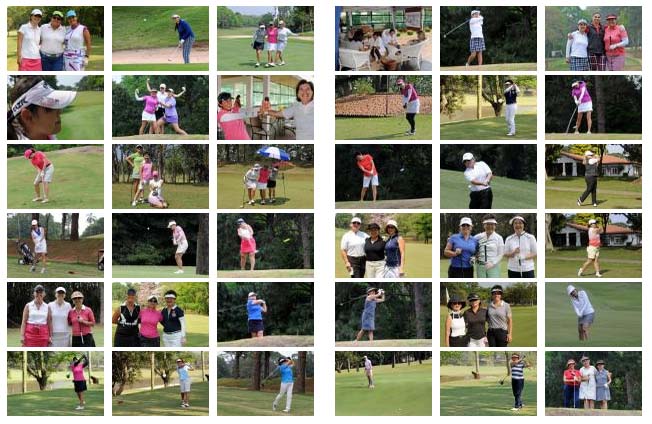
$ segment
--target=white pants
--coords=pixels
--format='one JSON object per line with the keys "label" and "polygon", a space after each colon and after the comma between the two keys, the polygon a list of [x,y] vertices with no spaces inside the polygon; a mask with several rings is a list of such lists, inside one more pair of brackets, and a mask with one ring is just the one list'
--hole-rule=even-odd
{"label": "white pants", "polygon": [[512,134],[516,134],[516,129],[515,118],[517,111],[517,105],[518,104],[515,103],[506,105],[505,114],[505,118],[507,125],[508,133]]}
{"label": "white pants", "polygon": [[52,338],[52,347],[70,347],[71,345],[71,333],[69,332],[53,332],[51,336]]}
{"label": "white pants", "polygon": [[177,332],[175,333],[163,333],[161,338],[164,347],[182,347],[182,336],[181,332]]}
{"label": "white pants", "polygon": [[482,348],[486,347],[486,345],[484,341],[486,339],[480,339],[476,340],[476,339],[469,338],[468,347],[482,347]]}
{"label": "white pants", "polygon": [[384,278],[385,270],[385,263],[384,259],[379,261],[366,261],[365,266],[365,274],[366,278]]}
{"label": "white pants", "polygon": [[291,407],[292,399],[293,383],[281,383],[279,392],[274,401],[274,406],[276,407],[284,394],[286,394],[286,405],[285,409],[290,411]]}

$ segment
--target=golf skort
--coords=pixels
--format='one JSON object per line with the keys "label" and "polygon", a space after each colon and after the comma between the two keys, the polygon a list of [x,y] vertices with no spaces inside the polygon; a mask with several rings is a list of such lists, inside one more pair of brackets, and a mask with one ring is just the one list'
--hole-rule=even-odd
{"label": "golf skort", "polygon": [[587,57],[582,57],[570,56],[569,61],[569,65],[570,71],[589,71],[590,69],[589,62],[589,58]]}
{"label": "golf skort", "polygon": [[578,112],[581,113],[591,112],[592,110],[592,103],[590,100],[589,102],[581,103],[578,106]]}
{"label": "golf skort", "polygon": [[593,323],[594,319],[595,313],[589,313],[591,314],[583,315],[584,316],[578,318],[578,325],[590,325]]}
{"label": "golf skort", "polygon": [[180,332],[168,333],[163,332],[162,337],[163,346],[166,347],[182,347],[182,337],[183,339],[181,332],[179,331]]}
{"label": "golf skort", "polygon": [[256,189],[260,190],[264,190],[267,189],[267,183],[261,182],[257,182],[256,187]]}
{"label": "golf skort", "polygon": [[481,52],[485,50],[485,45],[484,38],[482,37],[475,37],[470,39],[469,46],[470,52]]}
{"label": "golf skort", "polygon": [[254,42],[252,47],[253,47],[254,50],[263,50],[264,46],[264,43],[260,42]]}
{"label": "golf skort", "polygon": [[590,70],[593,71],[606,71],[606,56],[602,55],[591,54],[589,57]]}
{"label": "golf skort", "polygon": [[35,245],[35,253],[38,254],[47,254],[47,242],[44,240],[41,241]]}
{"label": "golf skort", "polygon": [[183,393],[190,392],[191,390],[191,381],[189,380],[180,380],[180,392]]}
{"label": "golf skort", "polygon": [[287,44],[287,42],[283,42],[279,41],[277,44],[277,46],[276,50],[282,52],[284,51]]}
{"label": "golf skort", "polygon": [[245,187],[248,189],[253,189],[255,190],[257,186],[257,182],[255,181],[251,181],[247,180],[245,183]]}
{"label": "golf skort", "polygon": [[48,326],[44,324],[33,324],[27,323],[25,329],[24,342],[23,347],[47,347],[48,345],[50,335]]}
{"label": "golf skort", "polygon": [[249,238],[241,238],[240,254],[241,253],[254,253],[256,250],[256,243],[255,239],[253,237]]}
{"label": "golf skort", "polygon": [[276,51],[277,49],[277,43],[266,43],[265,47],[266,47],[265,49],[269,51]]}
{"label": "golf skort", "polygon": [[145,111],[143,111],[141,120],[144,121],[153,122],[151,121],[156,121],[156,117],[154,113],[149,113]]}
{"label": "golf skort", "polygon": [[594,246],[592,246],[588,245],[586,251],[587,249],[587,255],[588,259],[592,259],[593,260],[598,258],[599,256],[600,251],[600,247]]}
{"label": "golf skort", "polygon": [[378,175],[374,175],[372,176],[363,176],[363,187],[369,187],[370,185],[377,186],[379,185],[379,182]]}
{"label": "golf skort", "polygon": [[264,327],[263,320],[255,319],[253,320],[248,320],[248,332],[251,333],[255,333],[259,332],[264,331]]}
{"label": "golf skort", "polygon": [[73,381],[74,385],[74,391],[77,393],[87,391],[87,385],[85,380],[80,380],[82,381]]}
{"label": "golf skort", "polygon": [[42,177],[40,172],[38,172],[34,181],[34,185],[36,185],[42,182],[49,183],[51,183],[53,178],[54,171],[54,167],[51,163],[50,165],[46,166],[44,170],[43,169],[43,173]]}
{"label": "golf skort", "polygon": [[140,347],[160,347],[160,337],[151,338],[145,337],[142,335],[139,336],[140,342]]}
{"label": "golf skort", "polygon": [[177,247],[176,254],[183,254],[187,251],[188,247],[188,242],[184,240],[184,241],[179,244],[178,245]]}

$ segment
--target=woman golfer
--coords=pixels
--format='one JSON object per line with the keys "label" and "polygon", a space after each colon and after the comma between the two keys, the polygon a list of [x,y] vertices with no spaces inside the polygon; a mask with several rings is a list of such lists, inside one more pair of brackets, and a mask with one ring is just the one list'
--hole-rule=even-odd
{"label": "woman golfer", "polygon": [[191,27],[188,22],[180,18],[179,14],[174,14],[171,18],[175,23],[175,31],[178,32],[179,48],[182,48],[182,52],[184,63],[186,64],[190,63],[190,55],[193,44],[195,40],[195,35]]}
{"label": "woman golfer", "polygon": [[69,311],[68,318],[68,322],[72,329],[72,347],[95,347],[95,343],[92,331],[96,321],[92,309],[83,304],[84,296],[80,291],[74,291],[71,296],[73,303],[73,308]]}
{"label": "woman golfer", "polygon": [[502,299],[503,293],[503,289],[501,285],[494,285],[491,289],[491,301],[487,308],[487,317],[488,325],[487,338],[489,347],[506,347],[512,340],[512,335],[513,325],[511,308],[509,304]]}
{"label": "woman golfer", "polygon": [[260,67],[261,55],[264,48],[266,35],[266,29],[265,24],[261,22],[258,28],[254,33],[252,39],[251,47],[255,50],[256,54],[256,62],[255,67]]}
{"label": "woman golfer", "polygon": [[500,265],[504,252],[504,242],[502,236],[495,232],[497,222],[494,214],[485,214],[482,223],[485,231],[474,236],[478,243],[478,249],[476,255],[476,274],[477,278],[500,278]]}
{"label": "woman golfer", "polygon": [[577,205],[582,207],[582,203],[591,195],[592,203],[594,207],[598,207],[597,200],[597,185],[600,172],[600,159],[596,157],[592,151],[586,151],[582,162],[585,167],[585,190],[581,196],[577,200]]}
{"label": "woman golfer", "polygon": [[584,401],[584,409],[594,409],[594,407],[596,396],[596,368],[591,365],[589,357],[583,356],[580,360],[583,366],[580,369],[581,383],[579,393],[579,398]]}
{"label": "woman golfer", "polygon": [[53,72],[59,72],[64,71],[64,64],[63,55],[65,44],[65,40],[66,28],[62,25],[63,17],[63,13],[55,9],[51,15],[50,21],[40,27],[41,36],[40,41],[40,52],[42,71]]}
{"label": "woman golfer", "polygon": [[150,295],[147,300],[147,307],[141,308],[140,313],[139,344],[142,347],[160,347],[160,337],[158,331],[158,325],[162,322],[163,318],[161,311],[158,310],[158,300],[156,295]]}
{"label": "woman golfer", "polygon": [[468,343],[468,338],[466,334],[466,323],[462,309],[466,306],[466,302],[459,297],[458,295],[454,294],[447,304],[449,311],[446,317],[445,328],[445,347],[467,347]]}
{"label": "woman golfer", "polygon": [[363,336],[366,331],[370,342],[374,341],[375,320],[375,313],[377,304],[385,301],[385,293],[383,289],[377,289],[373,287],[369,287],[366,292],[367,295],[365,299],[364,307],[361,319],[361,328],[357,334],[354,342],[358,342]]}
{"label": "woman golfer", "polygon": [[465,168],[464,172],[464,176],[469,185],[470,194],[469,209],[492,209],[493,193],[490,185],[493,178],[493,173],[489,166],[483,161],[477,161],[472,153],[468,152],[463,155],[462,161]]}
{"label": "woman golfer", "polygon": [[404,268],[406,255],[405,240],[399,233],[398,225],[395,220],[388,220],[385,227],[387,238],[385,242],[385,268],[383,278],[401,278],[405,276]]}
{"label": "woman golfer", "polygon": [[507,136],[516,136],[516,128],[515,119],[517,111],[517,98],[520,93],[520,90],[517,84],[511,79],[507,79],[504,84],[504,90],[503,94],[505,99],[505,118],[507,126]]}
{"label": "woman golfer", "polygon": [[177,369],[177,373],[179,377],[179,382],[181,401],[181,407],[186,408],[190,407],[189,402],[189,394],[191,390],[191,385],[192,381],[189,372],[193,370],[193,368],[190,364],[186,364],[183,359],[179,358],[176,361]]}
{"label": "woman golfer", "polygon": [[276,66],[275,60],[278,40],[278,28],[273,20],[268,25],[266,31],[266,35],[265,50],[267,50],[267,64],[264,66],[267,68]]}
{"label": "woman golfer", "polygon": [[609,14],[606,19],[607,21],[607,25],[604,30],[604,40],[607,69],[609,71],[623,71],[625,68],[625,58],[626,53],[625,48],[629,43],[628,35],[624,26],[617,23],[618,16],[614,14]]}
{"label": "woman golfer", "polygon": [[370,236],[366,238],[364,246],[365,260],[365,275],[369,278],[384,278],[385,272],[385,247],[386,243],[380,235],[380,227],[377,223],[373,222],[367,225],[367,231]]}
{"label": "woman golfer", "polygon": [[405,82],[401,77],[396,82],[396,84],[399,88],[402,99],[403,107],[406,112],[406,119],[410,125],[410,129],[404,133],[409,136],[414,136],[416,133],[416,127],[415,116],[419,113],[420,105],[419,96],[413,84]]}
{"label": "woman golfer", "polygon": [[66,291],[65,287],[57,287],[55,291],[55,300],[49,303],[48,306],[50,312],[52,325],[51,340],[52,340],[51,347],[71,347],[71,328],[68,322],[68,315],[72,307],[65,299]]}
{"label": "woman golfer", "polygon": [[140,307],[136,302],[136,290],[132,288],[128,288],[125,301],[114,310],[112,317],[112,323],[117,325],[114,338],[114,347],[140,347],[139,341]]}
{"label": "woman golfer", "polygon": [[[52,163],[43,152],[35,150],[34,148],[30,148],[24,151],[24,157],[31,162],[32,166],[37,169],[37,173],[34,182],[35,197],[31,200],[34,202],[48,203],[49,199],[50,185],[52,182],[54,171],[54,167]],[[43,184],[43,195],[41,195],[40,185]]]}
{"label": "woman golfer", "polygon": [[166,305],[161,312],[163,329],[162,340],[164,347],[181,347],[185,345],[186,341],[186,323],[184,310],[176,305],[177,292],[173,290],[169,290],[165,292],[164,297]]}
{"label": "woman golfer", "polygon": [[451,236],[448,240],[444,250],[444,256],[451,259],[448,270],[448,278],[473,278],[473,268],[472,259],[476,254],[478,247],[478,241],[471,234],[473,224],[470,217],[462,217],[459,224],[460,232]]}
{"label": "woman golfer", "polygon": [[569,66],[570,71],[590,71],[588,52],[589,39],[587,30],[588,24],[585,19],[580,19],[577,23],[577,30],[569,34],[566,46],[566,62]]}
{"label": "woman golfer", "polygon": [[9,90],[9,100],[12,108],[7,112],[7,140],[56,140],[56,136],[62,129],[61,114],[64,108],[71,104],[75,98],[77,93],[73,91],[54,90],[47,82],[40,77],[24,76],[15,77],[14,85]]}
{"label": "woman golfer", "polygon": [[165,108],[164,116],[158,119],[156,126],[159,130],[159,133],[164,133],[160,130],[165,124],[169,124],[172,127],[176,134],[184,135],[188,135],[187,132],[180,128],[178,115],[176,107],[176,99],[174,95],[174,91],[171,87],[166,89],[167,96],[164,101],[158,103]]}
{"label": "woman golfer", "polygon": [[[166,102],[169,94],[165,83],[161,83],[157,92],[157,99],[159,103],[155,112],[155,116],[157,123],[157,133],[164,134],[165,122],[165,108],[162,104]],[[175,100],[180,97],[184,94],[187,88],[184,85],[181,92],[176,95],[172,89],[172,96]],[[146,83],[148,93],[152,91],[152,87],[150,84],[150,80],[151,79],[147,78]]]}
{"label": "woman golfer", "polygon": [[364,362],[365,374],[367,378],[368,383],[368,387],[369,389],[373,389],[375,388],[375,384],[373,376],[373,366],[371,361],[366,355],[362,358],[364,358]]}
{"label": "woman golfer", "polygon": [[173,245],[177,247],[175,253],[175,260],[178,270],[173,273],[180,274],[184,273],[183,266],[183,262],[182,258],[188,248],[188,242],[184,231],[181,226],[177,225],[176,221],[170,221],[168,225],[168,229],[172,230],[172,237]]}
{"label": "woman golfer", "polygon": [[218,125],[222,131],[223,137],[226,140],[250,140],[251,138],[246,128],[245,119],[248,115],[245,113],[240,111],[240,107],[234,104],[233,98],[229,92],[223,92],[218,95],[217,103],[218,101],[219,110],[217,115]]}
{"label": "woman golfer", "polygon": [[368,235],[360,230],[362,220],[358,217],[352,217],[350,224],[350,230],[342,236],[340,247],[340,255],[344,263],[346,269],[352,278],[365,278],[366,259],[364,248]]}
{"label": "woman golfer", "polygon": [[364,154],[357,150],[354,155],[358,169],[362,172],[363,178],[360,198],[360,202],[364,202],[368,189],[371,185],[372,199],[375,203],[377,199],[377,189],[379,182],[378,173],[374,161],[373,156],[368,153]]}
{"label": "woman golfer", "polygon": [[488,343],[486,331],[486,325],[488,318],[487,308],[481,307],[481,301],[479,295],[475,293],[470,293],[467,297],[470,307],[462,314],[467,327],[468,347],[487,347]]}
{"label": "woman golfer", "polygon": [[248,293],[247,305],[246,303],[248,318],[248,331],[251,335],[251,338],[262,338],[264,335],[263,313],[267,313],[267,305],[264,299],[257,299],[257,294],[253,292]]}
{"label": "woman golfer", "polygon": [[517,215],[510,219],[509,223],[514,230],[514,234],[508,236],[505,242],[505,252],[504,256],[508,258],[508,278],[535,278],[535,259],[537,255],[537,246],[535,237],[525,231],[526,220],[522,217]]}
{"label": "woman golfer", "polygon": [[156,118],[155,114],[158,104],[157,91],[152,88],[148,96],[139,96],[139,89],[135,89],[135,100],[144,102],[144,108],[141,117],[141,125],[139,129],[139,135],[143,135],[146,127],[149,127],[149,134],[154,134],[156,131]]}
{"label": "woman golfer", "polygon": [[260,170],[259,169],[259,174],[257,184],[257,190],[259,190],[261,200],[260,202],[261,206],[266,204],[267,192],[267,186],[269,178],[269,166],[264,164]]}
{"label": "woman golfer", "polygon": [[467,68],[477,57],[477,65],[480,66],[483,64],[483,52],[485,49],[485,45],[482,28],[483,24],[483,18],[479,10],[471,10],[471,17],[468,22],[469,23],[470,35],[469,47],[470,53],[465,65]]}
{"label": "woman golfer", "polygon": [[580,341],[588,341],[589,338],[590,328],[594,320],[595,315],[595,311],[591,303],[587,294],[584,290],[578,290],[572,285],[567,285],[567,293],[570,297],[572,306],[578,318],[578,335]]}
{"label": "woman golfer", "polygon": [[21,25],[17,32],[17,39],[16,56],[19,71],[42,71],[42,66],[40,54],[41,32],[40,24],[42,17],[42,13],[40,9],[33,9],[30,14],[29,22]]}
{"label": "woman golfer", "polygon": [[511,354],[510,369],[512,388],[514,399],[514,407],[510,409],[513,411],[517,411],[521,410],[523,406],[522,397],[522,393],[524,389],[524,385],[525,381],[524,376],[524,369],[529,367],[529,365],[525,360],[521,359],[520,354],[516,353]]}
{"label": "woman golfer", "polygon": [[611,400],[610,393],[610,385],[612,382],[612,375],[609,371],[605,369],[605,360],[598,360],[596,363],[596,367],[597,369],[595,374],[596,386],[596,402],[599,402],[600,409],[608,409],[608,401]]}
{"label": "woman golfer", "polygon": [[579,398],[579,389],[581,381],[581,375],[580,371],[575,369],[576,363],[572,358],[567,361],[567,368],[563,374],[563,381],[564,387],[563,391],[564,397],[564,401],[563,406],[566,408],[576,408],[580,405]]}
{"label": "woman golfer", "polygon": [[52,341],[51,335],[52,333],[52,321],[50,309],[44,301],[44,287],[40,284],[34,287],[33,294],[33,300],[25,305],[23,311],[20,331],[21,337],[21,345],[24,347],[47,347],[51,345]]}
{"label": "woman golfer", "polygon": [[72,372],[73,378],[74,390],[78,398],[79,403],[75,410],[83,410],[85,406],[84,393],[87,389],[86,378],[85,379],[84,369],[90,364],[85,354],[81,358],[73,357],[70,366],[70,371]]}
{"label": "woman golfer", "polygon": [[587,29],[588,37],[588,45],[589,65],[591,71],[606,71],[606,60],[604,38],[604,27],[601,22],[601,13],[594,13],[592,16],[592,20]]}
{"label": "woman golfer", "polygon": [[125,161],[131,166],[132,170],[131,174],[132,184],[132,192],[131,196],[132,200],[131,206],[135,206],[138,199],[139,188],[140,184],[141,178],[140,170],[145,161],[142,145],[138,144],[136,147],[136,151],[125,158]]}
{"label": "woman golfer", "polygon": [[587,126],[587,134],[591,134],[592,120],[592,100],[587,88],[586,82],[579,80],[573,82],[571,86],[571,96],[572,96],[577,108],[577,115],[574,134],[579,134],[579,130],[584,116],[586,116]]}
{"label": "woman golfer", "polygon": [[240,239],[240,269],[245,271],[247,258],[249,258],[250,267],[250,271],[254,270],[256,261],[255,256],[257,249],[256,241],[254,237],[254,229],[241,218],[236,221],[237,229],[237,234]]}
{"label": "woman golfer", "polygon": [[65,36],[64,45],[65,46],[63,55],[64,61],[64,71],[84,71],[88,65],[91,52],[91,35],[87,27],[79,23],[75,10],[69,10],[66,15],[68,25]]}
{"label": "woman golfer", "polygon": [[603,231],[598,227],[596,219],[590,219],[588,223],[588,236],[587,255],[587,259],[583,265],[578,269],[578,277],[581,277],[586,269],[592,264],[595,270],[595,277],[602,277],[600,270],[599,259],[601,243],[601,239],[600,235]]}
{"label": "woman golfer", "polygon": [[285,358],[280,358],[278,361],[278,368],[281,378],[281,382],[279,391],[273,403],[272,408],[275,412],[280,401],[285,394],[286,398],[286,405],[284,411],[282,412],[289,413],[291,409],[292,400],[293,384],[294,381],[293,374],[294,361],[290,357]]}
{"label": "woman golfer", "polygon": [[47,234],[47,230],[43,227],[40,226],[37,220],[32,220],[30,234],[34,245],[34,249],[36,260],[33,264],[30,269],[31,272],[35,272],[37,262],[42,262],[41,274],[44,274],[46,272],[47,262],[47,242],[46,238]]}
{"label": "woman golfer", "polygon": [[149,194],[147,200],[148,204],[152,207],[162,209],[170,207],[162,195],[162,188],[164,181],[159,175],[158,171],[152,171],[152,178],[149,182]]}
{"label": "woman golfer", "polygon": [[303,79],[297,83],[295,90],[296,102],[286,108],[282,111],[267,110],[264,114],[287,120],[293,120],[295,128],[296,140],[314,140],[314,82]]}
{"label": "woman golfer", "polygon": [[255,205],[256,190],[260,173],[261,167],[257,162],[256,164],[246,172],[243,178],[243,183],[247,192],[247,196],[248,200],[247,204],[251,205]]}

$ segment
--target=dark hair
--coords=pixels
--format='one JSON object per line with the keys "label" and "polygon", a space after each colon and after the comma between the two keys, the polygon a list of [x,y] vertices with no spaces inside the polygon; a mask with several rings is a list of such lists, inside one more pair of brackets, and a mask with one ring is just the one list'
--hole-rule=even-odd
{"label": "dark hair", "polygon": [[265,96],[264,99],[266,101],[270,101],[270,98],[267,96]]}
{"label": "dark hair", "polygon": [[485,214],[482,218],[482,221],[489,219],[496,219],[495,215],[491,213],[487,213],[489,214]]}
{"label": "dark hair", "polygon": [[[10,103],[7,114],[7,140],[19,140],[18,135],[12,122],[16,118],[21,125],[20,116],[14,117],[11,109],[14,102],[33,87],[43,81],[43,78],[39,76],[21,76],[16,78],[13,86],[9,92],[9,97]],[[24,108],[28,110],[33,114],[38,115],[40,106],[31,104]]]}
{"label": "dark hair", "polygon": [[301,79],[298,83],[295,90],[296,100],[300,102],[301,101],[298,95],[300,87],[305,84],[309,85],[312,91],[311,102],[314,98],[314,85],[312,81],[309,81],[305,79]]}
{"label": "dark hair", "polygon": [[364,34],[362,30],[361,29],[357,29],[354,33],[353,37],[353,41],[357,41],[362,42],[364,38]]}
{"label": "dark hair", "polygon": [[357,156],[359,156],[363,154],[359,151],[355,151],[354,154],[354,158],[358,159],[357,158]]}
{"label": "dark hair", "polygon": [[176,291],[172,290],[169,290],[165,292],[164,296],[169,295],[175,295],[173,296],[177,297],[177,295]]}

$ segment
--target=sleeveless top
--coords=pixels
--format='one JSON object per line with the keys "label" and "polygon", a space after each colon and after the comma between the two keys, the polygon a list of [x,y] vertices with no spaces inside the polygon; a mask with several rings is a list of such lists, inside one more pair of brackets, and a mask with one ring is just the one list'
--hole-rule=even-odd
{"label": "sleeveless top", "polygon": [[130,313],[129,309],[124,302],[120,307],[120,317],[117,324],[116,334],[127,336],[134,336],[138,335],[139,331],[138,325],[140,321],[139,317],[140,313],[140,305],[134,304],[133,310]]}
{"label": "sleeveless top", "polygon": [[365,300],[365,303],[363,313],[363,317],[373,317],[375,314],[376,307],[378,302]]}
{"label": "sleeveless top", "polygon": [[47,304],[44,301],[38,308],[34,301],[28,302],[29,315],[27,321],[28,324],[39,325],[47,325],[47,320],[49,308]]}
{"label": "sleeveless top", "polygon": [[68,27],[65,36],[65,40],[64,42],[65,46],[65,50],[71,51],[81,50],[85,50],[84,35],[84,30],[87,28],[83,25],[79,24],[76,28]]}
{"label": "sleeveless top", "polygon": [[401,265],[401,261],[399,245],[399,235],[394,235],[386,241],[385,246],[386,266],[391,267],[397,267]]}
{"label": "sleeveless top", "polygon": [[450,337],[460,337],[466,335],[466,325],[465,321],[461,312],[452,312],[449,314],[451,318]]}

